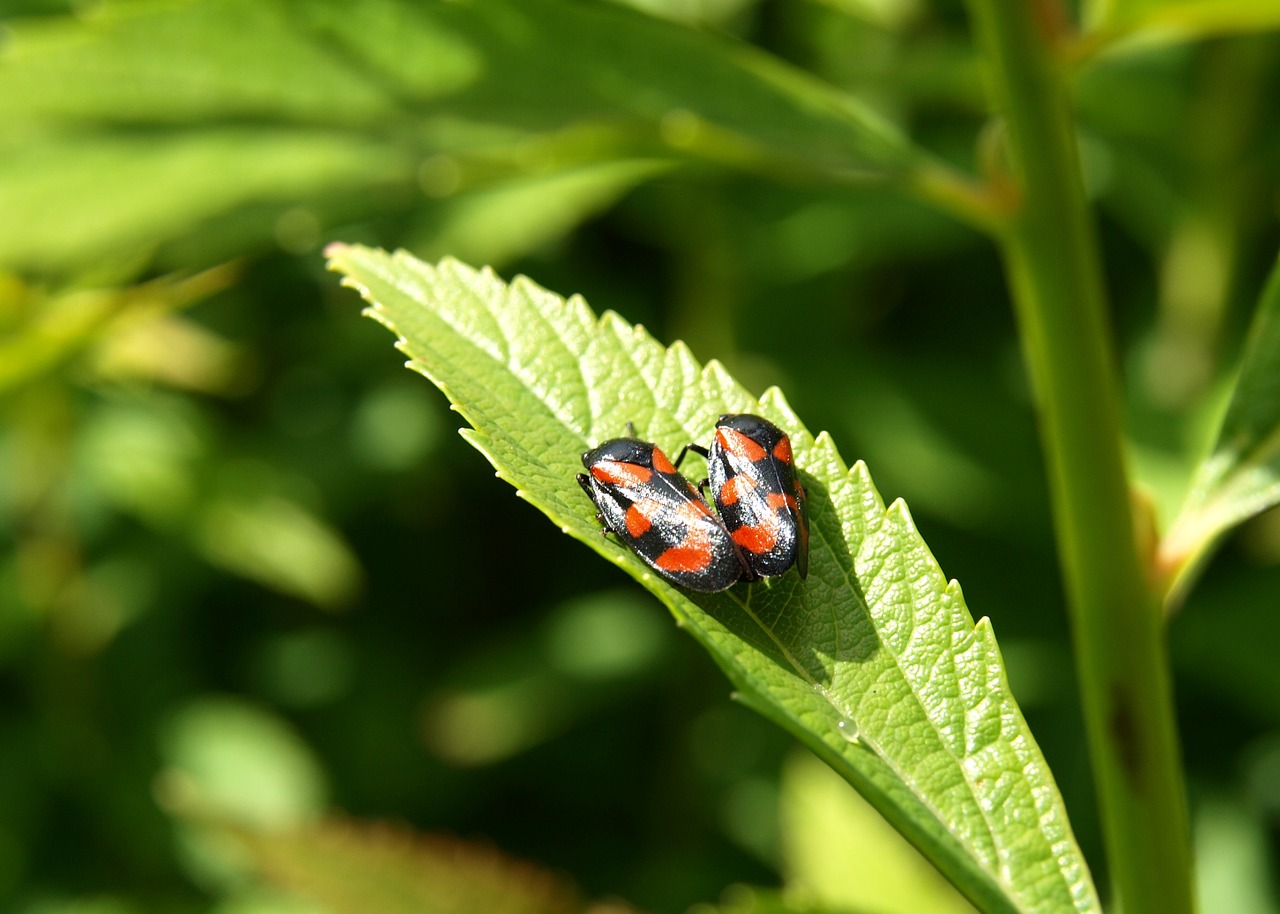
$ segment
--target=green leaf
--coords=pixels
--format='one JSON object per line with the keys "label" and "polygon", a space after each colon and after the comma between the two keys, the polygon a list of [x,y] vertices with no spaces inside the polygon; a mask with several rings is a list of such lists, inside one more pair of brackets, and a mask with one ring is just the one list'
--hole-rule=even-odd
{"label": "green leaf", "polygon": [[1239,373],[1213,449],[1197,470],[1187,499],[1160,545],[1157,557],[1157,572],[1168,584],[1168,605],[1178,604],[1215,543],[1230,529],[1280,503],[1280,260],[1276,263],[1261,296],[1242,359]]}
{"label": "green leaf", "polygon": [[[798,171],[842,182],[853,176],[907,176],[922,167],[939,179],[923,152],[846,94],[756,49],[609,5],[551,0],[500,0],[424,4],[402,0],[369,0],[358,5],[332,0],[199,0],[187,3],[109,4],[95,15],[45,19],[13,27],[0,56],[0,117],[8,132],[0,157],[0,211],[19,214],[0,225],[0,263],[55,270],[97,257],[117,257],[188,232],[201,221],[258,204],[318,206],[330,197],[394,184],[392,201],[363,196],[360,212],[381,212],[389,205],[435,206],[415,186],[415,176],[429,193],[431,156],[483,159],[478,181],[489,188],[510,178],[518,195],[529,180],[573,166],[691,155],[792,176]],[[528,150],[528,136],[585,127],[595,131],[585,149]],[[568,196],[567,215],[586,212],[579,200],[606,176],[583,172],[586,178],[541,188]]]}
{"label": "green leaf", "polygon": [[0,336],[0,394],[4,394],[58,370],[77,356],[94,347],[105,348],[137,327],[219,291],[232,282],[232,270],[220,267],[185,279],[165,277],[128,289],[79,291],[59,296],[46,297],[33,289],[22,291],[22,308],[30,314],[22,323]]}
{"label": "green leaf", "polygon": [[14,27],[0,56],[0,115],[13,130],[27,124],[81,120],[130,124],[199,123],[219,118],[265,119],[306,124],[361,124],[392,116],[397,108],[380,85],[300,27],[296,4],[245,0],[186,3],[107,3],[96,15],[50,18]]}
{"label": "green leaf", "polygon": [[332,914],[572,914],[585,910],[574,888],[555,875],[486,847],[444,837],[419,835],[395,828],[329,821],[310,827],[275,833],[239,833],[255,865],[271,880],[323,905]]}
{"label": "green leaf", "polygon": [[160,800],[174,810],[187,812],[194,820],[218,819],[261,828],[287,828],[314,821],[326,804],[328,791],[322,766],[299,735],[280,717],[241,699],[200,697],[182,706],[162,727],[159,734],[160,753],[165,765],[157,784]]}
{"label": "green leaf", "polygon": [[0,116],[11,122],[72,117],[134,122],[189,123],[214,118],[272,116],[297,123],[363,125],[397,123],[410,115],[451,116],[536,130],[557,129],[579,121],[627,119],[684,147],[700,145],[734,157],[749,148],[839,169],[906,165],[916,153],[893,129],[846,95],[760,51],[607,4],[546,0],[483,0],[467,3],[415,3],[404,0],[265,2],[261,0],[209,0],[193,3],[111,7],[87,26],[74,18],[16,32],[0,69]]}
{"label": "green leaf", "polygon": [[780,791],[780,830],[788,895],[809,899],[832,911],[873,911],[879,914],[973,914],[973,908],[855,792],[834,773],[808,753],[798,753],[784,766]]}
{"label": "green leaf", "polygon": [[[852,784],[980,909],[992,912],[1098,911],[1098,901],[1051,775],[1011,695],[988,621],[973,622],[957,584],[946,581],[900,501],[886,509],[862,463],[848,469],[827,435],[811,436],[775,389],[756,401],[715,362],[702,368],[680,342],[667,349],[611,312],[598,319],[580,298],[563,299],[522,278],[508,284],[449,259],[434,267],[404,255],[335,244],[329,264],[373,304],[368,313],[396,333],[412,367],[439,385],[472,427],[462,433],[526,499],[567,532],[624,569],[659,597],[725,670],[745,702],[793,733]],[[626,421],[667,450],[706,439],[719,413],[758,411],[790,431],[800,474],[810,493],[813,531],[810,576],[804,583],[795,575],[710,596],[686,593],[657,578],[627,548],[601,536],[592,505],[575,482],[583,449],[623,432]]]}
{"label": "green leaf", "polygon": [[1280,5],[1273,0],[1091,0],[1085,4],[1085,20],[1089,27],[1085,40],[1113,40],[1123,37],[1134,37],[1147,40],[1191,40],[1220,34],[1260,32],[1280,26]]}
{"label": "green leaf", "polygon": [[506,181],[498,186],[456,195],[425,211],[423,220],[404,245],[424,257],[441,256],[447,251],[458,258],[497,265],[556,240],[590,216],[610,206],[627,191],[652,176],[668,170],[670,166],[653,160],[607,162]]}
{"label": "green leaf", "polygon": [[251,205],[273,206],[282,214],[298,203],[338,193],[351,194],[411,180],[413,165],[394,148],[355,136],[320,131],[214,127],[163,136],[92,133],[43,136],[39,141],[0,144],[0,211],[9,215],[0,222],[0,263],[49,271],[100,259],[131,256],[164,240],[190,234],[205,220]]}
{"label": "green leaf", "polygon": [[325,609],[336,610],[350,603],[359,589],[362,575],[359,562],[337,530],[304,506],[281,496],[220,494],[203,506],[194,533],[195,545],[210,562],[279,591],[303,599]]}
{"label": "green leaf", "polygon": [[806,899],[795,898],[790,894],[774,889],[764,889],[743,885],[733,885],[726,889],[717,904],[699,904],[691,908],[687,914],[851,914],[851,908],[829,908]]}

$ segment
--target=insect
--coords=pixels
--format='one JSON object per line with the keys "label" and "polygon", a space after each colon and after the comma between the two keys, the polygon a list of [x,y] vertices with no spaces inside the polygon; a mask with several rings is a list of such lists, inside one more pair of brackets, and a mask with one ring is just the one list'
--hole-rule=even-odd
{"label": "insect", "polygon": [[753,414],[725,414],[718,419],[711,449],[689,444],[679,455],[676,466],[690,450],[706,457],[713,500],[723,522],[741,552],[754,578],[783,575],[794,563],[802,580],[808,575],[809,528],[805,490],[797,478],[788,435],[769,421]]}
{"label": "insect", "polygon": [[576,478],[598,509],[597,517],[608,532],[614,533],[657,573],[681,587],[696,591],[715,592],[725,590],[740,580],[755,580],[740,549],[695,487],[686,480],[656,445],[630,437],[611,439],[582,454],[582,461],[588,472]]}

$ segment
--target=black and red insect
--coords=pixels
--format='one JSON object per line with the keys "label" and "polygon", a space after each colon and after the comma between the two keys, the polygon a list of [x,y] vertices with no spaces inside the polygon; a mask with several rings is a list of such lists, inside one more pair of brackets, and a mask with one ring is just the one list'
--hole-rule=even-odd
{"label": "black and red insect", "polygon": [[686,480],[656,445],[630,437],[611,439],[582,455],[582,462],[589,472],[576,476],[580,485],[596,505],[600,522],[659,574],[681,587],[701,592],[721,592],[740,580],[755,580],[739,548],[695,487]]}
{"label": "black and red insect", "polygon": [[725,414],[718,419],[711,449],[689,444],[680,454],[677,465],[689,449],[706,457],[713,501],[731,538],[740,549],[753,577],[779,576],[795,565],[802,580],[808,576],[809,527],[805,490],[797,477],[788,435],[767,419],[751,414]]}

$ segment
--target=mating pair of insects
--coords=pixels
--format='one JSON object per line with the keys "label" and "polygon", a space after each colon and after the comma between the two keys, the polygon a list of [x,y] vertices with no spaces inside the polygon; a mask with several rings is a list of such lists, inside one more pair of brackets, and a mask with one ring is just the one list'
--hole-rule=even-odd
{"label": "mating pair of insects", "polygon": [[[598,509],[597,517],[607,531],[616,535],[659,574],[683,588],[706,592],[722,591],[738,582],[782,575],[794,564],[803,580],[807,575],[809,532],[805,490],[797,479],[788,435],[769,421],[751,414],[725,414],[718,420],[711,448],[686,444],[673,464],[655,444],[636,439],[628,422],[629,437],[611,439],[581,455],[587,471],[576,478]],[[677,469],[689,450],[707,459],[708,475],[701,488],[710,487],[718,518],[701,494]]]}

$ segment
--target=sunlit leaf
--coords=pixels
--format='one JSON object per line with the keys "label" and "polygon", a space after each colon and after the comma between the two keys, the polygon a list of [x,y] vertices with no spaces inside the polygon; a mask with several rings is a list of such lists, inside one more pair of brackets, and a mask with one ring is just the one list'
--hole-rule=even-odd
{"label": "sunlit leaf", "polygon": [[86,353],[100,366],[102,357],[123,339],[155,325],[174,311],[190,305],[228,286],[234,278],[234,271],[221,267],[188,278],[166,277],[126,289],[79,290],[60,296],[47,296],[32,289],[21,296],[21,320],[15,312],[11,325],[0,337],[0,393],[9,391],[66,367],[67,363]]}
{"label": "sunlit leaf", "polygon": [[503,182],[496,186],[458,195],[425,210],[423,222],[406,240],[404,245],[423,257],[439,257],[446,252],[463,259],[498,265],[558,239],[590,215],[605,209],[631,188],[670,167],[655,161],[622,162],[598,164]]}
{"label": "sunlit leaf", "polygon": [[[355,197],[355,212],[379,213],[390,207],[419,207],[475,245],[480,223],[491,222],[492,207],[437,214],[431,162],[485,152],[482,182],[499,204],[507,178],[517,204],[558,194],[566,205],[549,207],[541,235],[527,218],[507,224],[494,243],[500,257],[554,236],[653,170],[617,161],[694,156],[791,176],[797,169],[843,183],[853,176],[910,176],[928,158],[867,108],[823,82],[751,47],[613,6],[560,0],[485,0],[466,4],[376,0],[354,5],[334,0],[206,0],[190,3],[107,4],[90,17],[54,17],[13,27],[0,54],[0,118],[6,125],[0,169],[0,264],[60,271],[97,258],[146,255],[152,245],[189,234],[207,220],[257,206],[320,206]],[[530,155],[521,140],[591,124],[602,139],[581,149]],[[271,231],[268,220],[243,231],[255,241]],[[295,247],[287,218],[281,244]],[[385,198],[358,191],[393,188]]]}
{"label": "sunlit leaf", "polygon": [[553,874],[485,847],[447,838],[415,834],[385,826],[373,827],[329,821],[312,827],[285,832],[242,835],[257,868],[271,880],[321,904],[332,914],[572,914],[585,910],[572,887]]}
{"label": "sunlit leaf", "polygon": [[211,562],[282,592],[304,599],[324,608],[335,609],[350,602],[362,578],[360,565],[339,533],[319,517],[293,501],[273,495],[242,496],[229,494],[215,498],[202,509],[194,539],[198,548]]}
{"label": "sunlit leaf", "polygon": [[724,26],[760,4],[760,0],[596,0],[596,2],[613,2],[639,10],[653,16],[691,25],[711,25]]}
{"label": "sunlit leaf", "polygon": [[240,348],[196,322],[178,315],[165,315],[124,327],[117,333],[103,340],[91,359],[91,369],[96,377],[113,381],[153,382],[202,393],[230,395],[243,392],[251,386],[245,382],[253,377],[251,361]]}
{"label": "sunlit leaf", "polygon": [[201,698],[183,707],[167,721],[160,734],[160,750],[166,766],[159,786],[165,803],[175,809],[199,816],[215,816],[246,825],[267,828],[290,827],[313,820],[324,806],[327,787],[318,761],[298,736],[282,721],[263,709],[236,699]]}
{"label": "sunlit leaf", "polygon": [[947,883],[850,787],[806,752],[790,760],[783,771],[780,802],[780,825],[787,887],[791,895],[810,900],[825,908],[840,911],[874,911],[878,914],[974,914],[972,907]]}
{"label": "sunlit leaf", "polygon": [[1232,796],[1206,798],[1198,804],[1195,826],[1196,844],[1196,869],[1199,910],[1206,912],[1231,912],[1235,914],[1277,914],[1280,910],[1280,899],[1274,891],[1274,863],[1269,845],[1268,829],[1264,813],[1250,800]]}
{"label": "sunlit leaf", "polygon": [[1212,451],[1199,467],[1186,502],[1160,545],[1156,569],[1168,582],[1171,602],[1181,599],[1205,556],[1221,536],[1244,521],[1280,503],[1280,265],[1278,261],[1261,296],[1229,404]]}
{"label": "sunlit leaf", "polygon": [[716,905],[708,903],[697,905],[690,909],[688,914],[850,914],[845,909],[831,908],[807,899],[799,899],[775,889],[764,889],[742,885],[735,885],[728,888]]}
{"label": "sunlit leaf", "polygon": [[105,3],[94,15],[51,18],[14,26],[0,57],[0,116],[14,129],[31,124],[82,119],[123,123],[207,123],[210,118],[273,117],[286,122],[317,124],[369,123],[394,113],[395,105],[375,77],[336,54],[299,25],[298,4],[244,0],[217,0],[191,3]]}
{"label": "sunlit leaf", "polygon": [[260,0],[209,0],[193,3],[111,7],[85,26],[74,20],[17,32],[0,69],[0,116],[19,123],[51,117],[182,123],[215,117],[272,115],[298,123],[358,126],[393,122],[410,110],[544,130],[581,120],[629,118],[638,126],[659,127],[679,145],[720,141],[699,132],[700,125],[728,132],[749,145],[836,168],[905,165],[913,152],[889,127],[845,95],[761,52],[607,4],[548,0],[485,0],[466,4],[370,0],[357,6],[335,0],[283,3]]}
{"label": "sunlit leaf", "polygon": [[1141,41],[1186,40],[1221,34],[1260,32],[1280,26],[1280,5],[1271,0],[1092,0],[1086,3],[1085,19],[1095,36],[1136,38]]}
{"label": "sunlit leaf", "polygon": [[376,141],[318,131],[213,127],[160,135],[70,134],[44,137],[39,141],[0,144],[0,211],[8,215],[0,223],[0,264],[51,271],[106,257],[134,256],[169,238],[185,236],[199,228],[203,221],[250,205],[274,206],[280,211],[325,193],[350,193],[353,188],[374,188],[412,178],[412,167],[399,153]]}
{"label": "sunlit leaf", "polygon": [[[357,247],[333,246],[330,263],[373,304],[369,313],[396,333],[412,367],[434,380],[473,427],[462,433],[524,497],[570,534],[627,571],[661,599],[725,670],[745,702],[795,734],[852,784],[982,910],[1007,912],[1096,911],[1099,904],[1049,771],[1011,696],[988,621],[973,622],[957,584],[947,582],[900,501],[886,509],[862,464],[847,468],[827,435],[810,436],[776,390],[756,401],[716,363],[701,367],[681,343],[667,349],[613,313],[597,318],[579,297],[567,301],[521,278],[510,284],[450,260],[433,267],[408,257]],[[811,502],[814,544],[808,581],[789,576],[708,596],[685,593],[654,577],[632,553],[600,535],[594,509],[574,481],[583,449],[622,433],[627,421],[667,450],[706,439],[719,413],[758,411],[788,429]]]}

